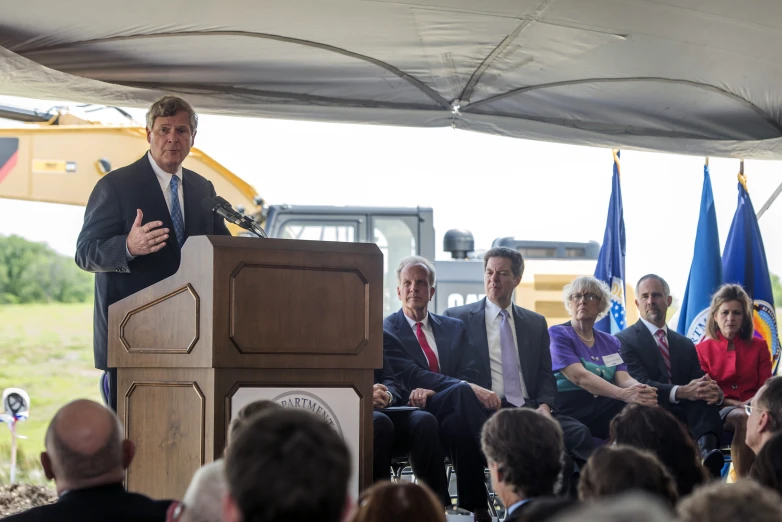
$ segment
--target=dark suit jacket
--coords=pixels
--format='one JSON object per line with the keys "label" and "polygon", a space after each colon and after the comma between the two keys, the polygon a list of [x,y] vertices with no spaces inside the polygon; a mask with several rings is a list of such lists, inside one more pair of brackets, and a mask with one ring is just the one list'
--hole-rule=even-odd
{"label": "dark suit jacket", "polygon": [[[393,401],[392,406],[406,406],[409,399],[409,391],[405,389],[403,385],[398,381],[392,364],[386,354],[384,349],[383,360],[383,367],[379,369],[374,369],[374,384],[384,384],[393,397]],[[390,334],[384,333],[384,347],[386,343],[386,336]]]}
{"label": "dark suit jacket", "polygon": [[[109,305],[164,279],[174,274],[179,267],[181,252],[177,243],[171,218],[162,190],[146,153],[142,158],[130,165],[109,173],[98,181],[91,194],[86,207],[83,227],[77,241],[76,262],[79,267],[95,274],[94,355],[96,368],[107,370],[107,318]],[[192,171],[184,169],[182,183],[184,202],[185,236],[204,235],[230,235],[222,219],[200,207],[204,197],[216,196],[211,182]],[[143,224],[153,221],[161,221],[170,231],[166,246],[155,253],[137,257],[128,262],[126,255],[126,240],[136,216],[136,208],[143,211]]]}
{"label": "dark suit jacket", "polygon": [[552,497],[537,497],[531,499],[526,503],[519,507],[504,519],[505,522],[513,522],[527,520],[547,520],[556,516],[560,513],[579,504],[576,500],[568,498]]}
{"label": "dark suit jacket", "polygon": [[462,381],[475,382],[477,377],[474,349],[471,345],[464,325],[458,320],[429,313],[429,320],[434,336],[439,358],[440,374],[429,371],[428,362],[414,333],[401,310],[389,316],[384,321],[384,329],[389,335],[384,335],[384,352],[390,360],[399,379],[407,389],[424,388],[438,392]]}
{"label": "dark suit jacket", "polygon": [[[514,322],[521,369],[529,397],[528,405],[535,408],[544,403],[554,410],[556,398],[556,381],[553,375],[550,348],[550,342],[546,320],[543,316],[513,304]],[[444,315],[460,319],[467,327],[471,342],[478,354],[478,367],[479,377],[475,384],[491,390],[491,376],[489,350],[485,319],[486,297],[478,302],[445,310]]]}
{"label": "dark suit jacket", "polygon": [[156,501],[142,495],[127,492],[120,483],[109,485],[71,491],[60,497],[56,503],[48,505],[36,507],[24,512],[5,518],[4,521],[13,522],[48,522],[52,521],[67,522],[164,522],[170,501]]}
{"label": "dark suit jacket", "polygon": [[655,339],[640,319],[632,326],[615,335],[621,343],[620,353],[628,368],[630,375],[640,382],[658,388],[658,402],[665,405],[670,404],[669,398],[671,390],[674,385],[686,385],[692,380],[702,377],[704,373],[701,368],[694,344],[686,337],[668,328],[668,339],[671,364],[671,384],[668,383],[667,372],[663,358]]}

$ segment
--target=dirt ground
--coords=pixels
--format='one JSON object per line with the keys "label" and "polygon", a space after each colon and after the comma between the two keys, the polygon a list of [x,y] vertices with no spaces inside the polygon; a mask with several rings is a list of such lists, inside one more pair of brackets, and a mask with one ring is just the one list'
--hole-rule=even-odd
{"label": "dirt ground", "polygon": [[55,502],[57,499],[56,491],[40,486],[20,484],[0,485],[0,518],[24,511],[32,507],[38,506]]}

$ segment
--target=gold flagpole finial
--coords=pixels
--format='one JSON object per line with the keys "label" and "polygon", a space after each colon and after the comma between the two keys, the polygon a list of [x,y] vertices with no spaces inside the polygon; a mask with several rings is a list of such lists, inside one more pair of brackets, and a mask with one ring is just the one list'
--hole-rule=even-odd
{"label": "gold flagpole finial", "polygon": [[612,153],[614,162],[617,168],[618,175],[619,175],[621,179],[621,170],[620,165],[619,154],[620,150],[618,149],[612,149]]}

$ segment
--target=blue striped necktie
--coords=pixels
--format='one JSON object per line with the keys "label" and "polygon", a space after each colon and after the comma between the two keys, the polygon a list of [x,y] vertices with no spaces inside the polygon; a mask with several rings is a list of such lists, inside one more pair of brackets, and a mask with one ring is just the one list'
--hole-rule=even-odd
{"label": "blue striped necktie", "polygon": [[178,245],[181,249],[185,239],[185,235],[183,219],[179,198],[179,180],[178,176],[173,175],[170,182],[171,194],[171,216]]}

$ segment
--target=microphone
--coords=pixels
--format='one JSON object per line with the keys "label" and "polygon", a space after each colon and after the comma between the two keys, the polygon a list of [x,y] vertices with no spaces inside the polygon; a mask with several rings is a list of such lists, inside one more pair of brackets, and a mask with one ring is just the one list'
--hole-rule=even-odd
{"label": "microphone", "polygon": [[226,200],[218,196],[213,197],[208,197],[204,198],[201,204],[204,209],[217,214],[226,220],[242,228],[251,232],[257,236],[265,238],[268,237],[266,233],[253,219],[234,210],[232,205]]}

